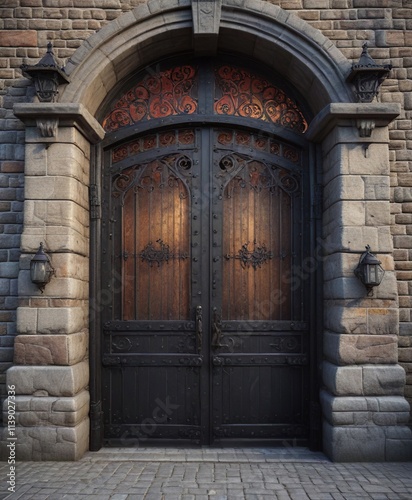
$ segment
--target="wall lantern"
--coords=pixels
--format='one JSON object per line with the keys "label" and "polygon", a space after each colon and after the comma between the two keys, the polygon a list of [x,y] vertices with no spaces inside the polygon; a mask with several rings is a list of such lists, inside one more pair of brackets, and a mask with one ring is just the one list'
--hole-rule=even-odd
{"label": "wall lantern", "polygon": [[45,287],[50,281],[51,277],[55,272],[55,271],[50,262],[50,259],[44,251],[43,247],[43,243],[40,243],[39,249],[32,259],[30,263],[30,273],[31,281],[38,286],[42,293]]}
{"label": "wall lantern", "polygon": [[24,75],[30,78],[34,81],[37,96],[41,102],[53,102],[58,92],[57,90],[59,85],[66,84],[70,81],[68,77],[63,70],[58,67],[58,64],[54,56],[52,44],[50,41],[47,46],[47,51],[43,58],[35,65],[29,65],[23,64],[21,67]]}
{"label": "wall lantern", "polygon": [[378,65],[367,52],[367,43],[364,43],[362,53],[358,63],[352,65],[352,69],[347,79],[347,81],[353,84],[356,97],[358,102],[365,103],[372,102],[375,97],[377,96],[379,88],[382,83],[389,74],[393,66],[389,64],[385,65]]}
{"label": "wall lantern", "polygon": [[370,252],[370,246],[366,245],[366,251],[361,256],[358,264],[354,272],[358,279],[363,283],[367,290],[367,296],[373,296],[373,287],[380,285],[383,278],[385,272],[381,265],[381,261],[378,260],[375,255]]}

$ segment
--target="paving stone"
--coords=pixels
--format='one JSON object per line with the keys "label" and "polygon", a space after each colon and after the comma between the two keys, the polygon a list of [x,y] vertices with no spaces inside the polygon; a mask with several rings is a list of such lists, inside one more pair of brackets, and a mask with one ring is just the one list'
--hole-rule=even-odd
{"label": "paving stone", "polygon": [[[17,464],[18,480],[16,492],[10,500],[31,499],[58,500],[66,499],[133,500],[243,500],[261,499],[266,500],[353,500],[365,498],[372,500],[404,500],[412,498],[412,462],[388,463],[349,463],[333,464],[323,455],[299,449],[305,461],[283,462],[284,451],[257,449],[252,451],[238,450],[233,453],[233,462],[210,461],[199,458],[197,462],[187,461],[191,450],[176,450],[172,453],[156,449],[156,456],[162,455],[164,461],[148,462],[148,450],[137,451],[133,453],[117,450],[88,453],[78,462],[23,462]],[[253,454],[256,461],[249,463],[243,461],[246,454]],[[6,473],[8,465],[0,462],[0,476]],[[278,462],[268,463],[266,456],[270,453],[274,460],[277,452]],[[0,498],[3,498],[4,487],[0,492]]]}

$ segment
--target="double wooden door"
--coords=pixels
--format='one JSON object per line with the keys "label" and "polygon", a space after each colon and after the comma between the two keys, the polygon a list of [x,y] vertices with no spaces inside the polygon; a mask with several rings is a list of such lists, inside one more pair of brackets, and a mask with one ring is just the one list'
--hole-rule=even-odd
{"label": "double wooden door", "polygon": [[103,312],[102,366],[104,429],[106,442],[128,444],[174,440],[205,444],[250,440],[279,441],[292,438],[304,443],[309,434],[309,334],[305,301],[305,281],[297,277],[305,252],[304,245],[307,222],[306,172],[304,151],[275,137],[249,130],[226,127],[184,127],[142,135],[107,152],[105,162],[102,237],[102,287],[108,295]]}

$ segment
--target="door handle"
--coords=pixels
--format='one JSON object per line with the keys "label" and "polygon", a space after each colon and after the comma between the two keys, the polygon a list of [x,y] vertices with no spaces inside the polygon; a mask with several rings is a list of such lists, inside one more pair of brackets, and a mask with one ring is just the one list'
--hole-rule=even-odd
{"label": "door handle", "polygon": [[198,305],[196,308],[196,318],[195,322],[196,326],[196,331],[197,347],[198,353],[201,353],[202,348],[203,328],[202,306]]}
{"label": "door handle", "polygon": [[223,344],[221,343],[222,337],[222,327],[221,314],[219,314],[216,307],[213,308],[212,323],[212,347],[215,348],[222,347],[226,347],[227,345],[228,344]]}

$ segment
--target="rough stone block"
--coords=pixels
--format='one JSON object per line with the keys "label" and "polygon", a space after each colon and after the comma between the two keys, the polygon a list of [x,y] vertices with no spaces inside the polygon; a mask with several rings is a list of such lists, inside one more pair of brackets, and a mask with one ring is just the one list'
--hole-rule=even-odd
{"label": "rough stone block", "polygon": [[[56,268],[56,275],[52,277],[51,281],[47,285],[45,289],[42,293],[37,286],[32,283],[30,277],[30,271],[21,270],[19,274],[19,293],[23,296],[41,296],[42,298],[51,297],[57,297],[60,299],[70,299],[87,300],[89,295],[88,290],[88,282],[70,278],[58,278],[57,266]],[[55,266],[54,257],[50,255],[53,267]]]}
{"label": "rough stone block", "polygon": [[356,395],[362,395],[362,367],[349,366],[347,367],[340,367],[328,362],[323,362],[323,380],[326,387],[335,395],[343,396]]}
{"label": "rough stone block", "polygon": [[367,309],[362,307],[345,307],[342,305],[326,303],[324,315],[325,319],[325,329],[338,333],[347,334],[362,334],[367,333]]}
{"label": "rough stone block", "polygon": [[[43,176],[47,175],[47,150],[44,144],[32,144],[26,142],[25,150],[25,154],[26,160],[24,170],[25,168],[25,175],[30,176]],[[26,135],[26,141],[27,139],[27,133]]]}
{"label": "rough stone block", "polygon": [[53,258],[53,265],[56,270],[56,276],[63,278],[72,278],[83,281],[88,283],[89,279],[89,259],[83,256],[77,254],[69,253],[57,253],[52,256]]}
{"label": "rough stone block", "polygon": [[[354,252],[361,253],[365,246],[365,240],[373,248],[380,248],[378,246],[380,239],[379,229],[371,226],[352,226],[348,227],[339,227],[333,228],[332,232],[328,233],[325,232],[325,245],[329,250],[330,253],[341,252]],[[392,243],[390,248],[392,249]]]}
{"label": "rough stone block", "polygon": [[362,367],[363,375],[363,395],[403,395],[405,380],[405,370],[399,365],[386,365],[382,366],[368,366]]}
{"label": "rough stone block", "polygon": [[74,202],[62,200],[51,201],[39,200],[25,200],[24,221],[25,227],[63,226],[68,227],[73,229],[83,236],[87,236],[89,224],[88,211]]}
{"label": "rough stone block", "polygon": [[59,139],[59,143],[51,144],[48,150],[48,168],[47,172],[49,176],[65,176],[74,178],[84,185],[88,186],[89,177],[88,173],[89,163],[88,159],[84,155],[83,151],[72,144],[65,144],[60,142],[60,136]]}
{"label": "rough stone block", "polygon": [[81,332],[88,327],[88,310],[86,306],[84,307],[54,307],[35,308],[19,307],[17,310],[17,328],[19,333],[24,334],[69,334]]}
{"label": "rough stone block", "polygon": [[349,226],[363,226],[365,223],[365,202],[361,201],[338,201],[331,206],[331,207],[324,211],[323,216],[323,222],[325,229],[324,229],[326,233],[330,233],[334,227]]}
{"label": "rough stone block", "polygon": [[324,188],[324,196],[323,207],[326,209],[338,201],[349,200],[364,200],[364,183],[361,176],[339,175],[330,181]]}
{"label": "rough stone block", "polygon": [[[90,143],[76,127],[69,127],[60,125],[57,132],[57,137],[46,138],[42,136],[38,127],[26,126],[26,131],[25,136],[26,142],[26,153],[29,151],[44,151],[45,156],[44,157],[46,161],[43,162],[46,167],[47,162],[47,150],[50,145],[46,142],[51,141],[52,143],[65,144],[71,144],[75,148],[79,149],[83,154],[85,159],[90,159]],[[27,149],[30,146],[38,149]],[[37,175],[32,173],[31,173],[27,175]]]}
{"label": "rough stone block", "polygon": [[[84,390],[72,398],[68,397],[63,398],[49,397],[17,396],[15,400],[16,406],[16,425],[24,427],[59,426],[64,427],[74,427],[83,421],[88,415],[90,397],[88,391]],[[7,419],[7,407],[5,402],[3,406],[3,414]]]}
{"label": "rough stone block", "polygon": [[84,361],[72,366],[12,366],[7,372],[7,384],[16,386],[16,395],[53,396],[60,396],[67,397],[74,396],[87,386],[89,379],[89,367],[87,361]]}
{"label": "rough stone block", "polygon": [[0,33],[0,46],[5,47],[38,47],[38,33],[34,30],[2,30]]}
{"label": "rough stone block", "polygon": [[88,208],[88,193],[87,186],[83,184],[76,179],[68,177],[58,176],[25,176],[25,195],[27,199],[36,200],[42,200],[46,199],[51,200],[66,200],[74,202],[87,210]]}
{"label": "rough stone block", "polygon": [[17,310],[17,331],[22,334],[37,334],[37,328],[38,308],[20,307]]}
{"label": "rough stone block", "polygon": [[389,427],[385,429],[386,433],[386,461],[400,461],[404,462],[412,460],[412,430],[406,426],[395,426],[393,427]]}
{"label": "rough stone block", "polygon": [[324,338],[324,353],[327,359],[331,362],[338,365],[376,364],[391,363],[397,363],[398,358],[397,339],[396,335],[341,335],[325,333]]}
{"label": "rough stone block", "polygon": [[80,333],[68,335],[20,335],[16,337],[14,349],[14,362],[18,365],[73,365],[78,363],[83,360],[87,352],[88,336],[86,332],[80,332]]}
{"label": "rough stone block", "polygon": [[385,460],[385,432],[384,427],[374,426],[369,426],[359,427],[353,426],[335,427],[324,420],[323,427],[323,449],[327,456],[334,462],[379,462]]}
{"label": "rough stone block", "polygon": [[80,307],[62,307],[60,308],[38,308],[38,314],[37,333],[52,334],[65,334],[76,333],[86,328],[87,328],[87,310]]}
{"label": "rough stone block", "polygon": [[364,297],[365,293],[365,288],[361,284],[357,278],[354,275],[350,277],[342,277],[331,280],[325,282],[324,287],[324,298],[328,300],[335,299],[360,299]]}
{"label": "rough stone block", "polygon": [[365,203],[365,224],[371,226],[385,226],[390,224],[390,210],[389,201],[369,201]]}
{"label": "rough stone block", "polygon": [[[18,461],[75,461],[80,459],[88,449],[89,439],[89,419],[85,418],[81,423],[74,427],[16,427],[16,456]],[[3,444],[1,456],[5,459],[8,454]],[[2,431],[6,434],[7,428]]]}
{"label": "rough stone block", "polygon": [[409,412],[410,406],[408,402],[404,397],[396,396],[381,396],[376,398],[378,405],[379,411],[386,412],[390,411],[395,412]]}
{"label": "rough stone block", "polygon": [[397,335],[399,330],[399,313],[398,309],[392,308],[367,308],[368,334],[379,335],[384,335],[393,334]]}
{"label": "rough stone block", "polygon": [[322,260],[323,262],[323,273],[325,281],[327,281],[338,278],[343,277],[354,277],[353,271],[356,267],[359,260],[359,256],[355,254],[339,252],[331,255],[324,256]]}
{"label": "rough stone block", "polygon": [[72,252],[84,256],[89,255],[89,242],[88,237],[82,235],[71,228],[56,226],[46,226],[42,227],[26,227],[21,237],[21,250],[28,253],[36,253],[40,242],[43,241],[49,253],[57,252],[68,253]]}
{"label": "rough stone block", "polygon": [[[382,299],[397,300],[398,296],[396,273],[387,269],[391,269],[392,259],[391,257],[387,258],[383,256],[379,255],[379,258],[382,262],[382,266],[385,270],[385,274],[382,281],[380,285],[376,287],[373,291],[373,295],[375,298]],[[397,333],[398,327],[399,320],[397,319],[394,324],[392,330]],[[386,264],[387,261],[390,264]]]}
{"label": "rough stone block", "polygon": [[[342,137],[339,137],[342,133],[334,131],[324,142],[322,146],[324,153],[325,185],[327,185],[331,180],[340,175],[379,176],[389,176],[389,150],[387,144],[356,144],[360,136],[356,137],[357,131],[354,127],[341,127],[341,131],[349,130],[349,133],[354,135],[353,139],[353,143],[339,144],[338,142]],[[349,139],[344,137],[343,140]]]}
{"label": "rough stone block", "polygon": [[365,200],[390,200],[390,180],[388,176],[377,176],[369,175],[362,177],[364,184],[364,196]]}

